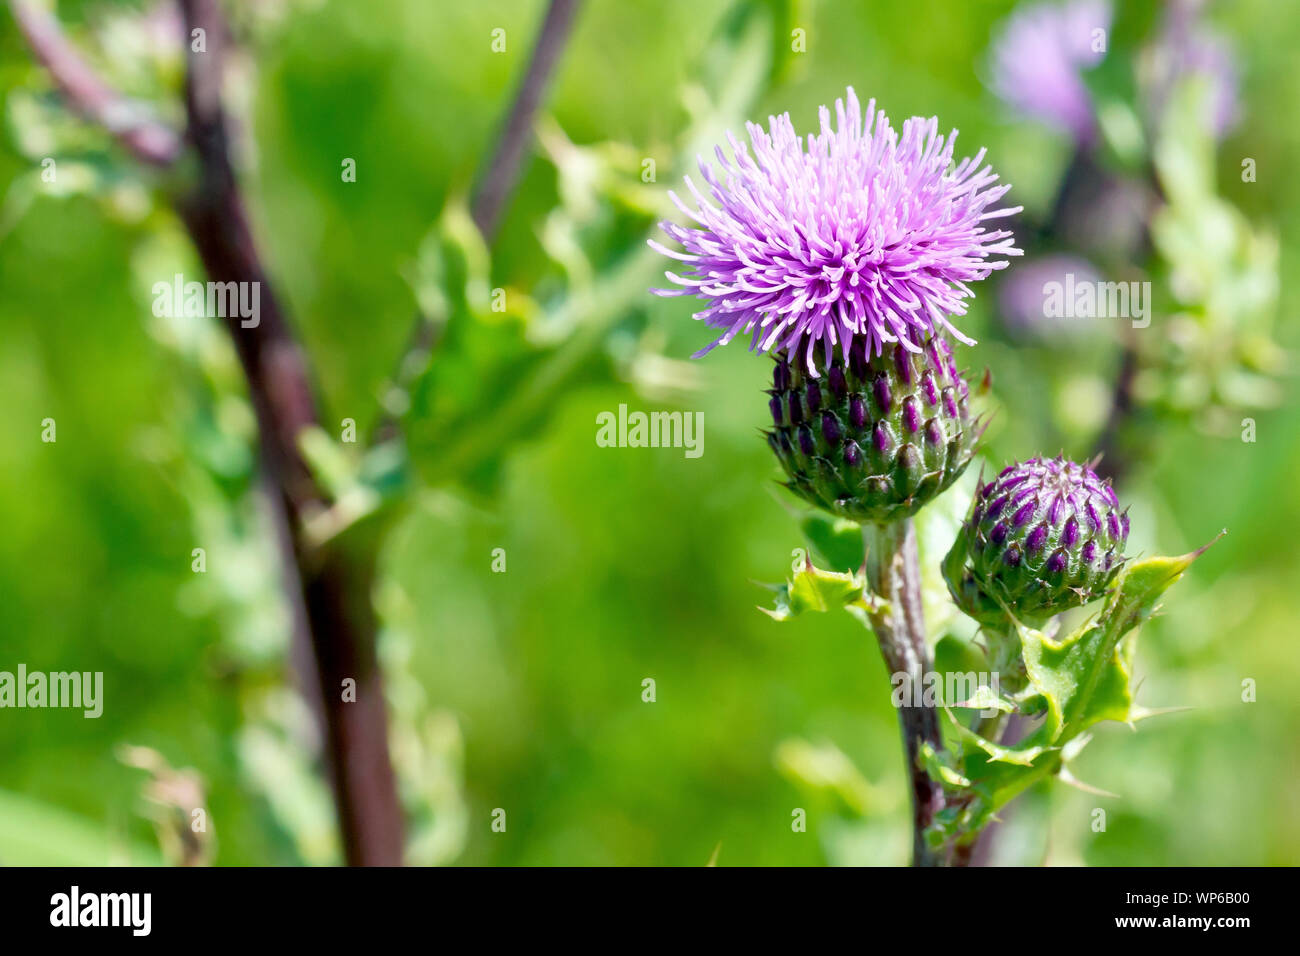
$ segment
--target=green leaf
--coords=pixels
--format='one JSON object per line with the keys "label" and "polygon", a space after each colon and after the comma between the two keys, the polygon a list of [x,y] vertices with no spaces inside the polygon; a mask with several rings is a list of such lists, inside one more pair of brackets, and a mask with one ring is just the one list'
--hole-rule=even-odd
{"label": "green leaf", "polygon": [[1121,168],[1130,173],[1140,173],[1147,156],[1147,145],[1141,120],[1135,108],[1128,101],[1116,98],[1099,102],[1096,109],[1098,124],[1104,141],[1114,159]]}
{"label": "green leaf", "polygon": [[945,712],[956,732],[959,740],[965,745],[968,752],[970,747],[976,748],[990,761],[1012,764],[1030,768],[1040,755],[1058,748],[1025,742],[1011,746],[1002,746],[981,736],[960,722],[949,708],[944,707]]}
{"label": "green leaf", "polygon": [[1162,122],[1153,156],[1157,175],[1163,190],[1172,203],[1178,205],[1192,204],[1213,198],[1215,191],[1213,135],[1207,119],[1213,112],[1208,108],[1211,91],[1202,78],[1192,78],[1177,85],[1172,94]]}
{"label": "green leaf", "polygon": [[949,707],[958,707],[977,710],[996,710],[1002,713],[1012,713],[1017,709],[1014,703],[1001,696],[991,687],[987,685],[979,685],[967,700],[949,703]]}
{"label": "green leaf", "polygon": [[863,602],[865,576],[860,572],[837,572],[818,569],[805,557],[805,563],[787,584],[777,587],[776,608],[758,608],[775,620],[784,621],[808,611],[823,612]]}
{"label": "green leaf", "polygon": [[28,796],[0,790],[0,864],[7,866],[79,866],[134,865],[157,866],[164,862],[156,847],[134,841],[97,820],[84,818],[54,805],[45,803]]}
{"label": "green leaf", "polygon": [[920,749],[919,756],[922,764],[932,778],[940,781],[951,788],[966,788],[972,786],[972,781],[958,772],[945,758],[947,753],[941,754],[937,753],[929,743],[923,743]]}
{"label": "green leaf", "polygon": [[1058,641],[1037,630],[1015,622],[1030,683],[1048,705],[1044,728],[1050,742],[1063,742],[1100,720],[1128,721],[1133,705],[1130,681],[1135,640],[1125,637],[1153,614],[1163,593],[1175,583],[1205,548],[1177,557],[1154,557],[1133,562],[1124,569],[1110,593],[1101,613]]}
{"label": "green leaf", "polygon": [[842,801],[846,809],[856,816],[866,816],[870,809],[889,805],[888,798],[866,779],[848,756],[832,742],[826,741],[815,743],[799,738],[790,738],[781,742],[776,749],[774,759],[778,769],[787,779],[811,791],[829,792]]}
{"label": "green leaf", "polygon": [[862,527],[858,522],[842,518],[833,518],[819,512],[811,512],[802,519],[801,527],[806,538],[830,567],[849,571],[863,567],[865,560],[865,550]]}
{"label": "green leaf", "polygon": [[964,763],[973,796],[951,819],[944,822],[944,829],[952,836],[968,835],[977,832],[993,819],[999,810],[1032,786],[1058,772],[1063,762],[1060,748],[1031,742],[1041,738],[1036,733],[1031,739],[1012,748],[992,748],[1010,751],[1010,759],[996,759],[976,744],[977,752],[967,754]]}

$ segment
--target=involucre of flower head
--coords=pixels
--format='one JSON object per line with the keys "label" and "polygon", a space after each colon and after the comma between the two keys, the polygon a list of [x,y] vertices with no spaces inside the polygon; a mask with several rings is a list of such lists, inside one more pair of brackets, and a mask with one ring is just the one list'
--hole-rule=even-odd
{"label": "involucre of flower head", "polygon": [[1068,0],[1064,3],[1042,2],[1021,6],[1003,23],[992,45],[990,87],[999,98],[1025,115],[1069,133],[1079,142],[1090,143],[1096,134],[1096,120],[1092,100],[1080,74],[1104,60],[1105,46],[1096,42],[1099,30],[1104,38],[1111,21],[1111,8],[1108,0]]}
{"label": "involucre of flower head", "polygon": [[816,376],[778,354],[769,403],[773,424],[767,440],[788,476],[787,487],[813,505],[860,522],[885,523],[910,516],[952,484],[970,462],[981,429],[971,421],[968,410],[969,390],[946,340],[936,334],[916,354],[895,343],[876,356],[868,355],[865,342],[854,344],[847,364],[836,355],[831,365],[818,367]]}
{"label": "involucre of flower head", "polygon": [[1100,480],[1090,467],[1066,460],[1036,458],[1012,465],[977,490],[970,514],[944,566],[948,586],[959,606],[986,622],[1004,617],[1003,607],[1032,624],[1097,598],[1120,570],[1130,525],[1109,482]]}
{"label": "involucre of flower head", "polygon": [[1019,212],[1019,208],[994,208],[1008,189],[983,161],[985,150],[954,164],[955,133],[939,135],[937,119],[910,118],[897,134],[872,100],[864,114],[851,87],[845,100],[836,100],[834,125],[828,108],[820,110],[820,132],[800,139],[787,114],[747,127],[753,151],[729,134],[731,157],[716,147],[717,171],[699,159],[707,195],[687,176],[686,185],[696,209],[672,194],[673,201],[695,228],[664,222],[660,227],[685,250],[677,252],[651,240],[654,249],[687,265],[682,274],[665,273],[679,288],[653,290],[663,296],[696,296],[708,304],[693,316],[724,333],[697,356],[742,334],[752,334],[751,350],[781,352],[816,378],[819,364],[828,366],[837,347],[844,362],[857,344],[873,357],[895,342],[914,353],[937,331],[970,343],[948,320],[965,313],[970,284],[1007,265],[1005,257],[1020,254],[1009,231],[989,230],[984,222]]}

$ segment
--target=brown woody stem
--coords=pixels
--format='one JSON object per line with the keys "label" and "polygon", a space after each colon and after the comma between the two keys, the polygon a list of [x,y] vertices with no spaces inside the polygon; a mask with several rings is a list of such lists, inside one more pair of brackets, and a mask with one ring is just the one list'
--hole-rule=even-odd
{"label": "brown woody stem", "polygon": [[[294,632],[298,642],[310,645],[314,673],[304,680],[321,723],[346,861],[353,865],[401,865],[403,820],[388,750],[386,707],[376,651],[376,621],[371,600],[374,555],[365,549],[350,550],[342,540],[314,546],[304,531],[308,520],[329,506],[328,497],[318,485],[299,449],[298,435],[320,421],[308,368],[258,254],[230,160],[227,125],[221,103],[221,56],[227,35],[217,0],[181,0],[188,35],[201,28],[207,37],[205,52],[189,51],[186,88],[187,138],[199,161],[198,188],[178,198],[176,205],[212,281],[260,283],[260,320],[249,328],[235,318],[227,323],[247,379],[261,438],[261,460],[282,507],[286,534],[284,581],[301,613]],[[344,700],[343,681],[355,680],[355,701]]]}
{"label": "brown woody stem", "polygon": [[[346,862],[356,865],[399,865],[402,859],[403,825],[388,748],[386,708],[376,654],[376,623],[371,600],[374,548],[341,540],[315,545],[305,531],[307,521],[330,505],[299,450],[298,436],[320,419],[307,365],[257,251],[229,155],[227,125],[221,103],[221,55],[227,36],[217,0],[181,0],[188,38],[196,28],[205,31],[204,52],[189,49],[185,96],[188,122],[184,140],[101,81],[67,40],[55,19],[23,0],[9,0],[13,13],[37,60],[45,66],[72,109],[108,130],[140,161],[158,167],[173,167],[189,145],[197,161],[197,181],[173,201],[212,282],[258,283],[261,312],[248,326],[237,316],[226,321],[245,375],[259,428],[260,460],[279,551],[294,640],[294,659],[302,665],[304,688],[318,715],[333,787]],[[355,680],[355,702],[343,701],[343,680]]]}

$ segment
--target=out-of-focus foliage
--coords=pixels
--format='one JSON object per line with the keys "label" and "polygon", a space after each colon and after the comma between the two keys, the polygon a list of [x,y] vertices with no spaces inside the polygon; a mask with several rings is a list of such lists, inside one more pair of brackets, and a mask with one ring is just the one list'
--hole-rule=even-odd
{"label": "out-of-focus foliage", "polygon": [[[854,572],[855,545],[802,523],[759,436],[768,366],[733,348],[685,368],[705,339],[682,301],[643,296],[656,271],[641,242],[684,170],[730,126],[788,108],[802,130],[846,83],[900,115],[933,114],[988,151],[1030,213],[1043,217],[1069,152],[1051,136],[1006,119],[978,80],[992,24],[1011,3],[761,5],[779,28],[746,35],[723,1],[586,5],[548,103],[540,143],[490,254],[465,229],[464,198],[525,62],[541,3],[324,2],[233,5],[247,53],[231,82],[248,200],[259,240],[316,365],[327,417],[311,458],[357,508],[324,534],[373,513],[388,527],[377,595],[412,862],[703,864],[720,844],[719,864],[894,863],[906,859],[907,812],[895,716],[879,651],[848,615],[803,615],[780,626],[752,610],[810,539],[822,566]],[[97,721],[63,710],[0,711],[0,862],[161,861],[143,773],[117,759],[119,745],[146,747],[197,775],[213,826],[216,864],[335,862],[338,852],[309,716],[294,692],[264,507],[256,494],[251,417],[231,351],[215,327],[153,318],[151,282],[200,271],[153,186],[104,139],[59,111],[6,14],[0,17],[0,291],[0,366],[7,402],[0,424],[0,669],[103,670],[106,707]],[[1033,791],[1003,846],[1008,858],[1065,863],[1294,863],[1300,860],[1300,818],[1285,801],[1300,783],[1300,659],[1295,654],[1300,413],[1285,378],[1277,406],[1252,411],[1254,442],[1167,422],[1131,489],[1134,553],[1176,553],[1232,529],[1187,575],[1165,615],[1148,622],[1134,668],[1145,703],[1194,708],[1129,731],[1103,723],[1075,771],[1121,796]],[[1211,288],[1167,280],[1185,322],[1221,322],[1225,293],[1279,318],[1272,336],[1296,349],[1296,291],[1282,284],[1273,310],[1259,270],[1294,274],[1300,247],[1284,226],[1300,214],[1288,117],[1300,110],[1300,89],[1287,82],[1300,16],[1263,0],[1242,0],[1210,14],[1235,43],[1242,65],[1242,119],[1212,155],[1214,194],[1236,208]],[[991,370],[1000,406],[984,456],[993,463],[1092,439],[1113,367],[1113,337],[1091,334],[1062,352],[1004,333],[985,288],[968,319],[981,344],[958,357]],[[110,75],[174,120],[178,63],[142,67],[139,44],[103,18],[142,4],[60,3],[60,15]],[[595,417],[620,405],[703,412],[706,453],[596,446]],[[414,373],[411,407],[390,408],[392,376],[417,307],[446,323],[444,340]],[[415,426],[409,484],[397,461],[339,442],[345,417],[361,435],[391,410]],[[934,574],[969,494],[968,486],[941,497],[917,532]],[[968,668],[970,629],[940,601],[927,608],[942,667]],[[1212,203],[1164,217],[1161,255],[1192,264],[1188,239]],[[1154,22],[1154,3],[1125,4],[1115,34]],[[58,421],[57,443],[39,441],[45,417]],[[1221,405],[1233,410],[1240,392],[1217,383]],[[343,159],[357,160],[357,182],[340,181]],[[493,809],[508,811],[507,832],[491,832]],[[1257,161],[1257,181],[1241,182],[1242,158]],[[506,53],[491,52],[492,29],[506,29]],[[42,159],[56,159],[57,181],[41,181]],[[206,573],[192,572],[193,548],[206,549]],[[791,829],[794,809],[807,810],[807,833]],[[1106,832],[1092,830],[1094,807],[1108,811]],[[505,312],[492,312],[492,289],[505,289]]]}
{"label": "out-of-focus foliage", "polygon": [[1170,107],[1155,152],[1156,169],[1166,202],[1152,222],[1152,240],[1165,265],[1170,308],[1166,331],[1158,343],[1164,354],[1153,357],[1149,371],[1138,387],[1139,400],[1197,417],[1216,432],[1237,432],[1237,412],[1276,405],[1284,394],[1276,376],[1285,368],[1284,355],[1271,336],[1277,306],[1279,249],[1273,232],[1254,227],[1236,207],[1218,196],[1211,136],[1203,121],[1207,92],[1202,84],[1188,83],[1180,86]]}

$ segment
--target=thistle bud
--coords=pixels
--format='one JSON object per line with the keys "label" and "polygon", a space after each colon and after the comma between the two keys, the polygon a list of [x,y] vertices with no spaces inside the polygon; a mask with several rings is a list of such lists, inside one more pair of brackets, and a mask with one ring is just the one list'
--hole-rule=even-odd
{"label": "thistle bud", "polygon": [[865,522],[883,523],[909,516],[952,484],[970,462],[978,432],[968,413],[969,388],[959,373],[949,343],[935,335],[916,353],[898,344],[885,346],[879,354],[868,356],[864,343],[853,346],[848,363],[837,353],[829,366],[817,364],[815,378],[804,365],[777,354],[770,404],[775,427],[769,441],[788,476],[787,486],[806,500],[837,515]]}
{"label": "thistle bud", "polygon": [[1121,568],[1129,527],[1127,511],[1121,511],[1114,489],[1088,467],[1060,458],[1048,460],[1036,458],[1010,466],[977,490],[968,519],[944,565],[948,586],[958,605],[981,621],[1005,617],[1003,607],[1031,624],[1093,600],[1103,592]]}

